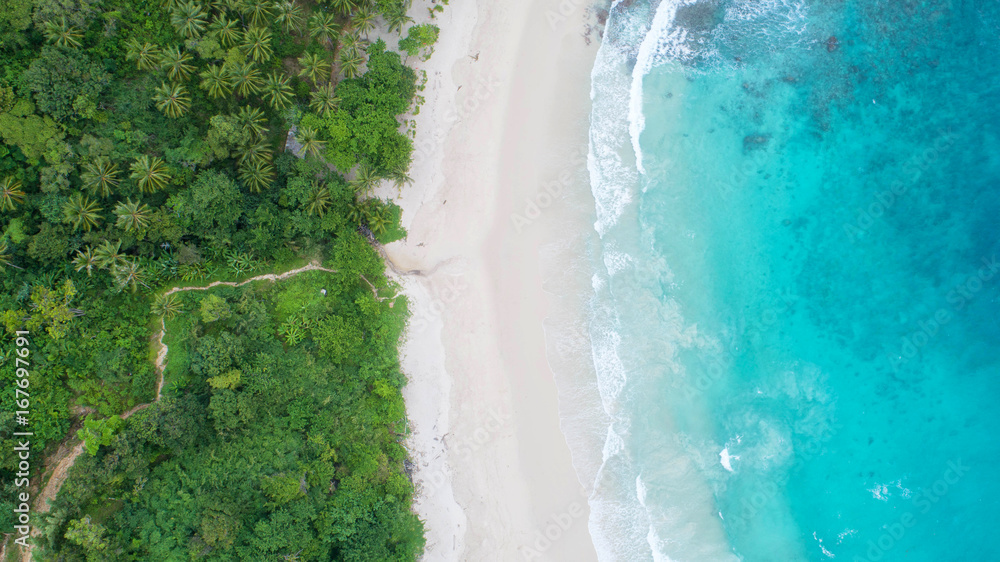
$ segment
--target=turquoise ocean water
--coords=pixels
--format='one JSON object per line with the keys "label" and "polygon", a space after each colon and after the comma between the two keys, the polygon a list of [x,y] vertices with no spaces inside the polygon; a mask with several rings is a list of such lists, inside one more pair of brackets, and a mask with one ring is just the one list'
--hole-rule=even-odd
{"label": "turquoise ocean water", "polygon": [[597,208],[590,332],[600,395],[609,424],[591,498],[590,528],[602,560],[745,561],[1000,561],[996,515],[1000,510],[1000,160],[1000,4],[994,0],[699,0],[615,1],[593,75],[589,170]]}

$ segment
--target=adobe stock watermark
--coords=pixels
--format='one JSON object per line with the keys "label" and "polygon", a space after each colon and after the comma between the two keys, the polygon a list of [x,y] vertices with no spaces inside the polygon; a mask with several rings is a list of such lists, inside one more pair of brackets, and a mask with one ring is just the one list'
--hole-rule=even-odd
{"label": "adobe stock watermark", "polygon": [[[707,359],[707,365],[694,380],[685,379],[682,384],[685,397],[690,401],[707,391],[722,379],[730,369],[734,361],[740,357],[747,351],[746,346],[724,345],[721,353],[715,354],[702,354],[702,357]],[[731,337],[730,341],[734,341],[743,335],[748,343],[758,342],[765,333],[775,328],[779,323],[782,315],[791,310],[799,298],[796,294],[786,290],[780,290],[776,292],[777,302],[760,313],[758,317],[752,319],[747,327]]]}
{"label": "adobe stock watermark", "polygon": [[569,531],[577,521],[585,517],[587,513],[583,506],[582,500],[570,502],[562,511],[551,514],[542,527],[535,532],[530,544],[518,547],[518,551],[521,555],[521,559],[528,561],[541,559],[544,553],[549,550],[564,537],[565,533]]}
{"label": "adobe stock watermark", "polygon": [[415,300],[416,307],[410,319],[409,329],[411,333],[420,333],[427,329],[431,324],[440,318],[446,307],[456,301],[468,290],[469,286],[463,276],[449,276],[446,280],[443,287],[433,286],[430,302]]}
{"label": "adobe stock watermark", "polygon": [[912,359],[938,335],[943,327],[955,318],[955,313],[963,310],[995,277],[1000,268],[1000,263],[996,255],[989,258],[982,258],[982,266],[974,273],[969,275],[961,282],[953,286],[946,296],[946,301],[949,306],[939,308],[928,318],[918,321],[916,331],[901,338],[900,346],[897,352],[888,354],[887,357],[894,372],[898,373],[900,369]]}
{"label": "adobe stock watermark", "polygon": [[[781,487],[773,480],[768,480],[759,484],[754,492],[740,502],[740,509],[736,517],[731,516],[727,521],[746,525],[781,492]],[[825,448],[825,444],[832,440],[844,426],[836,422],[824,422],[804,444],[795,450],[796,459],[790,471],[791,473],[800,469],[807,463],[822,453]],[[724,482],[720,487],[720,492],[724,492],[728,488]]]}
{"label": "adobe stock watermark", "polygon": [[936,139],[933,145],[911,156],[903,165],[900,178],[893,181],[887,189],[877,192],[868,206],[856,209],[856,219],[854,224],[847,223],[843,225],[844,232],[852,243],[861,239],[876,222],[886,214],[897,202],[923,175],[933,164],[939,160],[944,152],[948,150],[956,143],[957,138],[952,132],[945,132]]}
{"label": "adobe stock watermark", "polygon": [[586,150],[581,149],[574,152],[569,161],[569,165],[561,171],[555,179],[542,183],[534,194],[524,199],[524,207],[522,213],[511,213],[510,219],[516,233],[520,234],[525,228],[533,223],[542,216],[544,210],[548,208],[561,197],[564,191],[579,179],[576,174],[586,169],[588,155]]}
{"label": "adobe stock watermark", "polygon": [[546,9],[544,13],[545,18],[550,27],[553,31],[557,30],[559,26],[567,22],[574,13],[581,12],[585,6],[593,3],[593,0],[560,0],[558,4],[555,8]]}
{"label": "adobe stock watermark", "polygon": [[[449,433],[443,436],[444,451],[460,460],[466,460],[472,457],[475,453],[484,449],[508,426],[513,415],[509,412],[490,409],[487,414],[486,421],[472,432],[467,440],[451,438]],[[441,487],[451,480],[452,472],[451,463],[446,462],[439,469],[435,470],[428,475],[422,475],[421,484],[421,493],[429,494]]]}
{"label": "adobe stock watermark", "polygon": [[460,103],[456,103],[455,107],[446,109],[442,119],[435,123],[435,129],[429,133],[420,135],[420,141],[414,141],[412,167],[425,160],[433,157],[446,141],[448,133],[454,125],[465,120],[478,111],[481,106],[495,94],[501,81],[492,75],[481,75],[472,83],[471,90]]}
{"label": "adobe stock watermark", "polygon": [[971,469],[963,463],[961,459],[949,461],[941,477],[928,488],[921,488],[911,499],[913,509],[904,512],[898,519],[891,523],[883,526],[884,532],[876,539],[868,541],[864,558],[856,554],[851,562],[879,562],[885,557],[886,553],[895,547],[899,542],[918,522],[918,515],[925,515],[947,495],[962,479]]}

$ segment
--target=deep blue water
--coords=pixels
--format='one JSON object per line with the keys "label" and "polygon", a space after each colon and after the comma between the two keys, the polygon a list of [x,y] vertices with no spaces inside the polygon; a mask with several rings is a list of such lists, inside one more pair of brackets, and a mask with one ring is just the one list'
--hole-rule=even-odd
{"label": "deep blue water", "polygon": [[616,1],[595,69],[590,168],[601,242],[595,267],[592,324],[595,363],[610,425],[593,497],[591,530],[603,560],[749,560],[1000,561],[995,518],[1000,509],[1000,356],[1000,3],[993,1],[700,1],[687,4],[638,0],[625,7]]}

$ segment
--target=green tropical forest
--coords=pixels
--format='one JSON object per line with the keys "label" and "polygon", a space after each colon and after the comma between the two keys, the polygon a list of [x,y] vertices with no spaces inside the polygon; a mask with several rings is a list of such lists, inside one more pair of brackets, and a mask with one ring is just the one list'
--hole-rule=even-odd
{"label": "green tropical forest", "polygon": [[[27,429],[16,420],[17,388],[29,383],[33,498],[45,484],[40,470],[47,458],[79,442],[83,448],[49,509],[33,514],[33,561],[178,560],[415,560],[423,550],[423,527],[412,508],[414,489],[407,473],[406,420],[397,347],[408,316],[406,300],[387,276],[377,246],[403,237],[398,206],[373,194],[384,182],[406,189],[415,131],[402,115],[418,112],[425,76],[405,64],[431,55],[439,28],[408,18],[409,0],[328,0],[317,2],[257,0],[0,0],[0,380],[0,438]],[[9,543],[14,531],[18,457],[6,445],[0,452],[0,529]],[[17,331],[29,331],[30,376],[16,375]],[[156,365],[162,342],[168,348],[162,377]],[[21,553],[7,544],[8,560],[17,560]],[[278,281],[251,278],[286,273]]]}

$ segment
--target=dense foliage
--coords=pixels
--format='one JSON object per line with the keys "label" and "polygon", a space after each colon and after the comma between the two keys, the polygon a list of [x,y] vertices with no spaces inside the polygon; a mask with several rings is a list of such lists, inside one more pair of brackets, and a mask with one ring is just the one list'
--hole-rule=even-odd
{"label": "dense foliage", "polygon": [[[381,41],[366,40],[378,21],[401,35],[409,21],[405,0],[332,0],[318,4],[263,0],[141,2],[136,0],[0,0],[0,333],[0,437],[14,431],[12,331],[32,331],[31,424],[35,456],[78,434],[88,445],[46,526],[46,555],[78,560],[211,558],[215,559],[412,559],[423,539],[408,509],[412,489],[400,470],[405,453],[394,438],[402,412],[394,347],[403,311],[374,298],[370,285],[386,286],[380,262],[358,229],[384,242],[401,237],[398,207],[371,196],[382,179],[405,185],[412,147],[398,120],[414,103],[416,75]],[[165,289],[280,270],[327,255],[341,272],[325,282],[326,298],[302,291],[293,305],[284,289],[251,288],[164,299]],[[175,330],[164,399],[126,420],[117,417],[157,396],[150,341],[162,315]],[[14,453],[7,447],[0,454],[0,529],[10,531]],[[313,276],[289,287],[321,282]]]}
{"label": "dense foliage", "polygon": [[[82,455],[44,527],[46,544],[68,559],[121,560],[413,560],[422,546],[421,525],[409,509],[412,486],[402,470],[406,452],[398,441],[405,430],[404,406],[398,389],[403,382],[396,358],[396,345],[405,317],[404,300],[378,299],[366,280],[376,280],[386,294],[381,262],[359,235],[339,237],[331,265],[338,273],[309,272],[277,284],[258,282],[243,288],[181,293],[181,313],[167,324],[171,351],[170,396],[134,415],[91,456]],[[91,438],[103,439],[99,429]]]}

